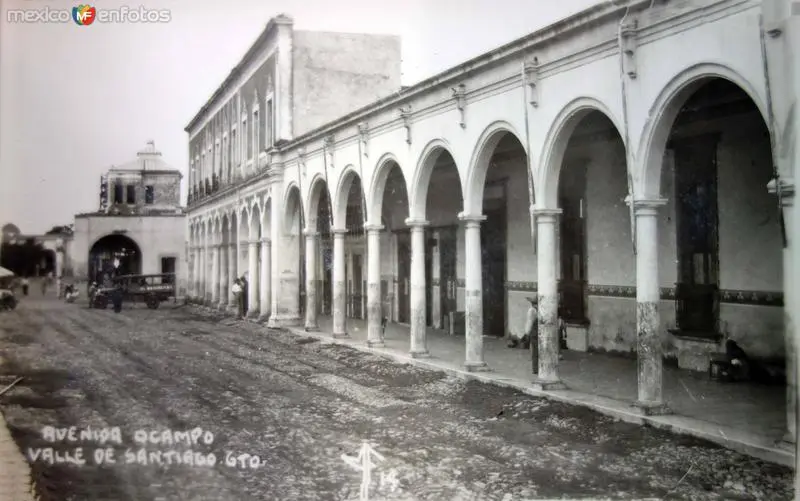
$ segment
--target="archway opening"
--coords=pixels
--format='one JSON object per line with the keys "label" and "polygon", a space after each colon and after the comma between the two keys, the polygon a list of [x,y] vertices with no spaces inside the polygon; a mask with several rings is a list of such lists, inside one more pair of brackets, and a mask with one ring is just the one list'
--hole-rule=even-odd
{"label": "archway opening", "polygon": [[[249,231],[248,236],[250,243],[248,246],[247,272],[248,288],[248,312],[252,312],[260,308],[260,266],[262,266],[260,255],[262,233],[260,209],[255,205],[251,210],[250,214]],[[254,257],[250,257],[250,252],[256,253]]]}
{"label": "archway opening", "polygon": [[238,251],[237,246],[237,242],[239,242],[239,226],[240,226],[238,214],[235,211],[230,214],[229,241],[230,246],[229,249],[228,266],[229,270],[231,287],[234,280],[240,276],[239,271],[240,271]]}
{"label": "archway opening", "polygon": [[[577,123],[569,137],[559,166],[558,203],[562,211],[557,229],[559,244],[557,271],[559,279],[559,316],[566,326],[560,338],[560,347],[586,351],[592,344],[602,349],[628,352],[635,347],[635,316],[630,315],[630,294],[624,293],[635,286],[635,263],[631,238],[630,215],[625,199],[630,190],[624,143],[615,125],[604,113],[596,110],[587,110],[573,118]],[[601,297],[590,296],[590,284],[622,292]],[[590,340],[589,324],[595,334]],[[609,316],[608,311],[616,312]]]}
{"label": "archway opening", "polygon": [[723,78],[711,78],[701,84],[685,101],[673,123],[667,140],[662,168],[662,192],[670,200],[665,208],[667,221],[675,220],[674,226],[668,228],[672,242],[662,261],[675,285],[675,334],[691,340],[707,341],[734,340],[750,357],[770,359],[784,357],[783,329],[779,302],[771,298],[780,297],[782,289],[782,236],[777,197],[765,189],[774,175],[769,130],[755,103],[739,86]]}
{"label": "archway opening", "polygon": [[309,212],[314,214],[315,225],[313,229],[319,233],[316,242],[316,254],[318,258],[315,262],[315,278],[316,288],[319,292],[316,297],[317,314],[328,316],[332,315],[333,287],[333,239],[331,230],[333,226],[331,200],[327,184],[324,180],[318,179],[312,188]]}
{"label": "archway opening", "polygon": [[93,280],[101,284],[106,276],[110,277],[133,274],[142,274],[142,255],[138,244],[129,237],[116,233],[101,238],[93,244],[89,252],[89,273]]}
{"label": "archway opening", "polygon": [[[294,187],[289,190],[286,200],[286,209],[284,221],[284,245],[279,252],[286,250],[286,258],[281,260],[285,265],[280,269],[274,271],[282,275],[282,288],[281,293],[286,292],[287,296],[292,301],[287,308],[290,317],[302,317],[305,313],[305,294],[306,290],[305,283],[306,278],[305,269],[305,244],[302,232],[306,225],[300,193],[298,187]],[[293,294],[292,289],[297,290]]]}
{"label": "archway opening", "polygon": [[347,318],[366,319],[367,264],[366,255],[366,243],[364,226],[366,222],[366,214],[363,203],[364,197],[361,180],[358,175],[352,174],[346,200],[345,226],[346,230],[345,250],[346,302]]}
{"label": "archway opening", "polygon": [[55,276],[56,272],[56,252],[51,249],[44,249],[39,265],[39,276],[46,276],[51,273]]}
{"label": "archway opening", "polygon": [[[482,212],[487,218],[481,228],[482,282],[483,296],[483,320],[484,334],[501,338],[511,330],[519,337],[525,334],[524,329],[527,310],[535,293],[536,265],[530,260],[533,253],[531,236],[529,178],[526,153],[522,145],[515,135],[507,132],[499,132],[489,140],[496,143],[489,155],[485,181],[482,191]],[[509,276],[515,277],[509,282]]]}
{"label": "archway opening", "polygon": [[[400,166],[395,161],[390,161],[391,165],[383,166],[388,170],[386,182],[383,191],[379,195],[381,199],[381,223],[384,227],[384,231],[381,237],[381,297],[384,304],[384,317],[391,321],[408,323],[410,319],[410,305],[407,301],[401,305],[399,300],[399,294],[404,283],[400,282],[398,274],[398,266],[401,259],[409,259],[398,252],[398,245],[409,232],[405,222],[409,215],[408,193],[406,183]],[[404,251],[410,258],[410,246]],[[410,245],[410,240],[406,240],[406,244]],[[406,262],[407,270],[411,267]],[[411,277],[409,271],[407,279]]]}
{"label": "archway opening", "polygon": [[[435,317],[442,328],[456,334],[465,335],[465,328],[461,313],[465,310],[464,295],[465,268],[464,263],[464,229],[457,217],[463,206],[462,184],[455,161],[449,152],[444,149],[439,149],[427,161],[433,162],[430,178],[427,189],[425,215],[430,224],[426,229],[425,242],[426,308],[426,325],[432,325]],[[398,256],[401,260],[398,272],[403,288],[400,292],[400,297],[405,305],[409,304],[411,256],[411,246],[410,233],[403,240],[398,242]]]}

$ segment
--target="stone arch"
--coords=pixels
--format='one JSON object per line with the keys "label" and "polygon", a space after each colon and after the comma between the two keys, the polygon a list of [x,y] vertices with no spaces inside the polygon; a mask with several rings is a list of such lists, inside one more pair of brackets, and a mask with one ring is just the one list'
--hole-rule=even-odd
{"label": "stone arch", "polygon": [[748,95],[759,111],[764,122],[769,125],[767,106],[762,102],[754,85],[739,73],[727,66],[718,63],[706,62],[690,66],[677,74],[668,82],[655,99],[648,111],[648,119],[645,123],[640,138],[636,158],[642,160],[636,165],[638,182],[635,186],[636,198],[647,199],[660,197],[661,172],[666,145],[675,120],[683,105],[694,93],[698,88],[711,79],[719,78],[727,80],[736,85]]}
{"label": "stone arch", "polygon": [[221,225],[220,223],[219,238],[219,242],[222,244],[229,244],[230,224],[230,219],[227,213],[223,212],[220,217]]}
{"label": "stone arch", "polygon": [[563,107],[553,122],[546,137],[539,164],[540,175],[538,177],[539,183],[534,183],[537,205],[541,208],[557,208],[558,188],[559,178],[566,148],[576,128],[584,117],[590,113],[595,111],[603,114],[613,125],[624,144],[624,136],[620,121],[606,105],[594,97],[580,97],[573,100]]}
{"label": "stone arch", "polygon": [[120,274],[138,274],[142,273],[143,258],[140,244],[134,239],[126,234],[116,233],[108,233],[96,239],[89,248],[89,274],[92,279],[98,279],[98,272],[110,272],[113,259],[118,256],[121,260]]}
{"label": "stone arch", "polygon": [[265,193],[261,213],[261,219],[262,237],[270,238],[271,234],[271,217],[272,201],[272,197],[266,194]]}
{"label": "stone arch", "polygon": [[335,228],[345,228],[346,224],[347,204],[350,191],[353,182],[356,178],[360,178],[359,174],[352,165],[347,165],[339,178],[338,185],[334,194],[333,205],[333,220]]}
{"label": "stone arch", "polygon": [[257,204],[255,204],[250,207],[248,215],[249,219],[248,222],[249,232],[248,237],[251,241],[260,239],[262,234],[261,229],[261,212]]}
{"label": "stone arch", "polygon": [[238,226],[239,218],[236,210],[229,207],[226,211],[228,214],[230,222],[229,229],[229,242],[234,244],[238,237]]}
{"label": "stone arch", "polygon": [[284,233],[289,236],[298,236],[303,229],[304,214],[303,209],[304,211],[300,189],[296,184],[292,183],[286,193],[284,199],[284,207],[283,216]]}
{"label": "stone arch", "polygon": [[[455,160],[448,142],[442,139],[434,139],[427,144],[423,149],[418,160],[412,179],[412,184],[408,188],[410,192],[409,201],[409,218],[416,219],[425,220],[427,197],[431,177],[435,164],[439,157],[443,152],[447,152]],[[458,173],[460,185],[463,194],[463,181],[460,170]]]}
{"label": "stone arch", "polygon": [[[306,225],[312,229],[317,229],[317,216],[319,209],[319,205],[322,198],[322,190],[330,190],[323,176],[317,173],[310,182],[307,201],[305,205],[306,209],[305,213],[308,215],[306,219]],[[328,192],[328,196],[330,197],[330,193]]]}
{"label": "stone arch", "polygon": [[238,225],[237,232],[237,241],[241,242],[243,239],[246,240],[249,238],[249,213],[247,208],[244,204],[235,209],[237,214]]}
{"label": "stone arch", "polygon": [[[401,165],[396,156],[392,153],[384,153],[378,160],[373,170],[373,174],[368,193],[366,197],[367,205],[367,216],[369,224],[380,224],[382,216],[382,209],[385,187],[394,164]],[[403,182],[408,185],[401,167],[401,173],[403,177]]]}
{"label": "stone arch", "polygon": [[[483,207],[483,190],[490,162],[496,148],[503,137],[507,134],[514,136],[521,145],[527,157],[528,153],[524,139],[509,122],[499,120],[492,123],[485,129],[479,138],[473,151],[466,176],[466,186],[464,192],[464,211],[468,214],[481,214]],[[530,161],[526,167],[530,170]]]}

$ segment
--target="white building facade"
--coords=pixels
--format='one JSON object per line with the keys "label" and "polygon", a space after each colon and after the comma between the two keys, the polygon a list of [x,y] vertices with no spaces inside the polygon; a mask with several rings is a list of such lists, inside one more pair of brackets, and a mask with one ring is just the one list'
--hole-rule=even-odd
{"label": "white building facade", "polygon": [[[375,86],[374,103],[351,101],[326,109],[318,92],[315,110],[330,110],[300,128],[303,98],[286,75],[301,72],[290,23],[284,17],[268,26],[259,57],[251,52],[188,127],[195,190],[189,206],[190,296],[215,305],[231,304],[230,279],[246,273],[250,282],[249,316],[264,318],[273,327],[301,323],[314,330],[319,315],[333,315],[333,335],[347,336],[347,318],[367,318],[370,345],[381,345],[381,319],[410,325],[409,351],[415,356],[427,356],[426,328],[430,326],[464,334],[464,367],[484,371],[483,337],[522,333],[530,296],[538,299],[540,360],[534,386],[558,389],[558,317],[566,321],[568,349],[633,353],[639,360],[638,406],[646,413],[664,412],[662,373],[665,360],[689,369],[706,370],[709,353],[724,351],[725,341],[732,338],[753,357],[786,363],[788,440],[794,440],[799,225],[793,202],[799,152],[797,145],[799,7],[788,0],[707,0],[677,3],[634,0],[599,5],[407,88],[393,92]],[[361,51],[375,50],[390,83],[395,70],[392,45],[373,41],[347,47],[349,59],[369,60]],[[322,91],[345,101],[359,93],[355,77]],[[263,99],[243,111],[237,100],[242,95],[272,95],[273,108]],[[247,130],[247,142],[225,151],[235,130]],[[250,80],[273,57],[272,79]],[[271,109],[265,123],[252,110]],[[205,124],[221,123],[219,135]]]}
{"label": "white building facade", "polygon": [[104,273],[137,274],[153,275],[174,272],[179,296],[185,295],[187,284],[186,214],[180,202],[181,172],[165,163],[151,141],[137,154],[137,159],[111,168],[100,180],[100,207],[98,211],[76,215],[73,236],[69,251],[74,276],[81,279],[101,280]]}

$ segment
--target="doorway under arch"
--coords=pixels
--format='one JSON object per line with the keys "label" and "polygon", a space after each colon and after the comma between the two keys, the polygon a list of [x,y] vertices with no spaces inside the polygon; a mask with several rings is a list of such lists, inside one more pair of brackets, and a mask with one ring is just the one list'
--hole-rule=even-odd
{"label": "doorway under arch", "polygon": [[111,234],[98,239],[92,246],[89,252],[89,278],[100,282],[105,274],[112,276],[142,273],[142,256],[140,248],[136,242],[129,237],[121,234]]}

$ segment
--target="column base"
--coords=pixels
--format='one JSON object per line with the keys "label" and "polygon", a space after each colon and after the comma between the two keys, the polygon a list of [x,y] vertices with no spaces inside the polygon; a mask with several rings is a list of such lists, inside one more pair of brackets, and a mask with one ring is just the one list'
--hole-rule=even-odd
{"label": "column base", "polygon": [[348,333],[346,332],[338,333],[334,332],[333,334],[332,332],[332,338],[337,339],[350,339],[350,337]]}
{"label": "column base", "polygon": [[270,317],[269,313],[264,315],[260,315],[258,319],[258,322],[264,324],[268,324]]}
{"label": "column base", "polygon": [[632,405],[642,416],[655,416],[671,414],[671,411],[665,403],[661,402],[651,402],[637,401]]}
{"label": "column base", "polygon": [[428,358],[431,356],[430,355],[429,351],[425,350],[423,351],[411,351],[409,352],[409,356],[414,359]]}
{"label": "column base", "polygon": [[536,375],[532,382],[532,387],[539,391],[552,391],[563,390],[567,389],[566,385],[559,379],[544,379]]}
{"label": "column base", "polygon": [[281,328],[293,326],[297,326],[301,324],[301,319],[297,316],[288,316],[272,315],[269,319],[267,327],[272,328]]}
{"label": "column base", "polygon": [[222,311],[226,311],[227,309],[227,303],[225,302],[221,302],[217,304],[217,309],[221,310]]}
{"label": "column base", "polygon": [[491,369],[485,361],[480,362],[466,362],[462,365],[467,372],[491,372]]}
{"label": "column base", "polygon": [[304,327],[304,331],[307,332],[319,332],[319,326],[315,324],[311,324],[313,325],[305,325]]}
{"label": "column base", "polygon": [[372,348],[381,348],[385,347],[385,343],[381,340],[382,341],[375,341],[367,340],[366,343],[367,347]]}
{"label": "column base", "polygon": [[249,311],[245,316],[246,319],[253,320],[257,320],[259,316],[259,312],[257,311]]}
{"label": "column base", "polygon": [[791,433],[787,431],[775,444],[778,448],[793,452],[795,451],[795,445],[796,438],[792,437]]}

